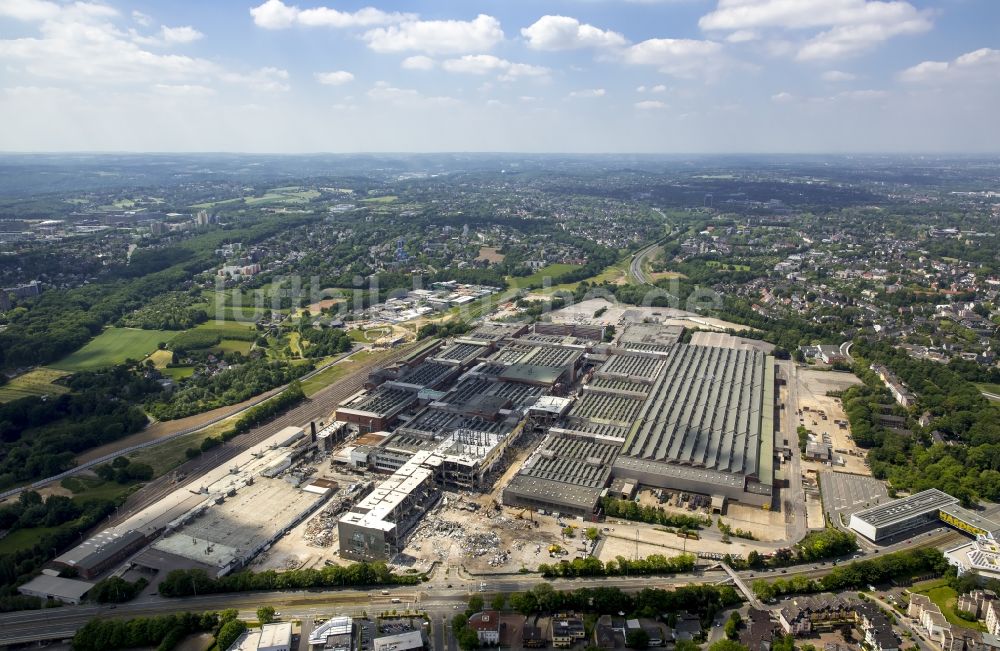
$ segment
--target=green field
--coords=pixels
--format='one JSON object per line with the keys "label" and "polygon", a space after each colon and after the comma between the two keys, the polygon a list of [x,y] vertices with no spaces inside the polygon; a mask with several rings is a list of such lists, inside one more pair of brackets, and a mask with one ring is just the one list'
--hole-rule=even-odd
{"label": "green field", "polygon": [[714,260],[709,260],[705,262],[706,266],[720,268],[721,270],[732,271],[752,271],[749,265],[724,263]]}
{"label": "green field", "polygon": [[249,197],[244,201],[248,205],[256,205],[272,203],[285,204],[307,203],[310,200],[321,196],[321,192],[314,190],[302,190],[296,187],[291,188],[277,188],[270,190],[264,195],[260,197]]}
{"label": "green field", "polygon": [[38,527],[36,528],[19,529],[0,539],[0,554],[12,553],[24,549],[29,549],[37,543],[41,536],[57,531],[59,527]]}
{"label": "green field", "polygon": [[953,626],[985,632],[986,628],[982,623],[969,621],[958,617],[954,609],[957,602],[957,592],[947,584],[947,580],[942,579],[920,584],[913,592],[926,595],[938,606],[945,617]]}
{"label": "green field", "polygon": [[159,370],[161,373],[166,376],[173,379],[175,382],[189,377],[193,375],[196,367],[190,366],[177,366],[175,367],[165,367]]}
{"label": "green field", "polygon": [[363,199],[362,198],[361,202],[366,203],[381,203],[383,204],[392,203],[398,200],[398,197],[394,195],[388,195],[384,196],[374,197]]}
{"label": "green field", "polygon": [[55,369],[74,371],[89,370],[121,363],[128,359],[141,360],[157,349],[159,342],[168,342],[179,333],[171,331],[147,330],[128,328],[116,328],[112,327],[107,329],[80,349],[51,365]]}
{"label": "green field", "polygon": [[243,336],[255,330],[254,327],[247,324],[230,321],[222,321],[210,320],[193,328],[194,331],[205,331],[214,334],[218,334],[224,338],[227,336]]}
{"label": "green field", "polygon": [[94,477],[69,476],[60,481],[60,485],[71,491],[78,502],[90,499],[117,500],[120,496],[130,493],[137,488],[137,484],[125,485],[112,481],[107,481]]}
{"label": "green field", "polygon": [[0,386],[0,402],[6,402],[30,396],[57,395],[69,391],[66,387],[52,383],[57,379],[66,375],[66,372],[42,367],[28,372],[10,380],[7,384]]}
{"label": "green field", "polygon": [[516,288],[522,288],[534,285],[539,286],[543,283],[545,278],[555,279],[564,274],[581,268],[580,265],[556,263],[547,266],[540,269],[531,275],[522,277],[508,276],[507,280],[511,287]]}
{"label": "green field", "polygon": [[287,187],[273,188],[266,191],[264,195],[260,196],[236,198],[192,205],[191,208],[200,209],[206,209],[218,206],[242,202],[246,205],[285,204],[302,204],[322,195],[318,190],[304,189],[298,186],[289,186]]}
{"label": "green field", "polygon": [[359,363],[375,358],[387,355],[392,350],[376,351],[363,350],[353,355],[348,359],[327,368],[302,382],[302,388],[307,397],[311,397],[320,390],[356,369]]}
{"label": "green field", "polygon": [[233,352],[238,352],[244,355],[248,354],[252,346],[252,342],[228,339],[223,339],[217,346],[212,348],[224,353]]}
{"label": "green field", "polygon": [[[1000,396],[1000,384],[980,383],[976,383],[976,386],[981,390],[979,391],[984,391]],[[0,392],[2,392],[1,388]]]}

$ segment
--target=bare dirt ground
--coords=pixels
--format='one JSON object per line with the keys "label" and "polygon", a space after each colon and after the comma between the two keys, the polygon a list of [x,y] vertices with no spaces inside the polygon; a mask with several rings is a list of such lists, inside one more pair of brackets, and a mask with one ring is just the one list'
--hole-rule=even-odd
{"label": "bare dirt ground", "polygon": [[821,500],[811,493],[807,494],[807,526],[811,529],[820,529],[824,527],[826,522],[823,507]]}
{"label": "bare dirt ground", "polygon": [[[695,313],[673,308],[632,306],[614,302],[605,298],[591,298],[552,312],[550,316],[553,323],[611,325],[619,326],[643,321],[647,319],[670,325],[681,325],[689,328],[710,329],[723,331],[727,329],[740,330],[751,329],[746,326],[708,317],[701,316]],[[593,316],[600,309],[606,310],[597,317]],[[538,299],[548,299],[543,295],[538,295]]]}
{"label": "bare dirt ground", "polygon": [[496,263],[503,262],[505,255],[500,253],[496,247],[481,247],[478,256],[475,260],[483,260],[492,263]]}
{"label": "bare dirt ground", "polygon": [[638,558],[644,558],[652,554],[672,556],[682,553],[700,553],[737,554],[745,556],[752,550],[761,551],[761,547],[752,541],[747,541],[734,537],[730,543],[724,543],[719,540],[711,540],[704,536],[700,540],[686,539],[676,534],[660,530],[649,525],[615,520],[604,524],[610,531],[602,532],[603,539],[598,548],[597,556],[601,561],[606,562],[620,556],[635,560],[638,540]]}
{"label": "bare dirt ground", "polygon": [[[857,474],[870,475],[871,471],[865,464],[865,451],[857,447],[850,435],[849,425],[842,427],[834,421],[846,422],[847,418],[840,399],[825,395],[829,391],[840,391],[860,383],[859,379],[849,373],[800,369],[798,373],[799,382],[798,391],[798,405],[791,405],[790,408],[801,409],[802,413],[797,415],[797,425],[803,425],[817,435],[820,441],[830,442],[835,457],[843,458],[845,464],[836,468],[842,471]],[[802,471],[809,474],[831,467],[818,462],[802,459]]]}

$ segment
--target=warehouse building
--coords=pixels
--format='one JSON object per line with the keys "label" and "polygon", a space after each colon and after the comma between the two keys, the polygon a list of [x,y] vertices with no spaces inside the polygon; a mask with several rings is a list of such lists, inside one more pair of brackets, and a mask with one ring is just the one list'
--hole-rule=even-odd
{"label": "warehouse building", "polygon": [[108,529],[93,536],[54,559],[53,564],[60,569],[75,570],[82,578],[94,578],[121,562],[144,545],[148,539],[144,533],[131,529]]}
{"label": "warehouse building", "polygon": [[416,404],[418,397],[416,393],[407,390],[382,386],[369,393],[363,392],[354,396],[337,409],[335,415],[337,420],[344,421],[358,426],[360,432],[367,433],[385,430],[396,421],[398,416],[407,409]]}
{"label": "warehouse building", "polygon": [[603,491],[610,481],[611,467],[621,445],[621,440],[592,436],[583,436],[563,431],[552,430],[544,442],[526,461],[520,470],[503,491],[503,502],[507,505],[547,510],[585,517],[591,516],[595,511]]}
{"label": "warehouse building", "polygon": [[49,575],[43,573],[17,588],[21,595],[36,597],[46,600],[51,600],[71,604],[79,604],[94,584],[78,580]]}
{"label": "warehouse building", "polygon": [[684,345],[675,345],[662,357],[614,356],[596,373],[600,377],[616,377],[638,382],[650,381],[652,385],[649,395],[639,411],[614,465],[613,476],[634,480],[643,485],[703,494],[766,507],[772,500],[774,477],[774,359],[756,350]]}
{"label": "warehouse building", "polygon": [[942,522],[979,539],[994,541],[1000,541],[1000,524],[960,505],[960,500],[937,489],[929,489],[852,514],[849,527],[875,543],[923,526]]}

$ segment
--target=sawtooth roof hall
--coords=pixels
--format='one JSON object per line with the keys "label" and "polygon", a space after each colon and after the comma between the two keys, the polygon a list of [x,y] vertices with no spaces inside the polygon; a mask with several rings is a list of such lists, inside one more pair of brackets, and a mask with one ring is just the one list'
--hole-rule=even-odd
{"label": "sawtooth roof hall", "polygon": [[774,359],[756,350],[676,344],[664,356],[665,368],[656,378],[648,397],[642,405],[614,464],[613,475],[634,479],[645,485],[686,490],[762,505],[770,503],[773,485],[774,437]]}

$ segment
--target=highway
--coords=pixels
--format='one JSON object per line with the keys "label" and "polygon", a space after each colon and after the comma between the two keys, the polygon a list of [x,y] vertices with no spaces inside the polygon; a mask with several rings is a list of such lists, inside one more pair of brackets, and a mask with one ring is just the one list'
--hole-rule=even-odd
{"label": "highway", "polygon": [[[720,583],[730,579],[724,570],[716,569],[668,576],[608,577],[548,580],[536,574],[498,577],[476,576],[448,583],[435,577],[419,586],[375,587],[360,589],[328,589],[218,594],[169,599],[156,596],[143,596],[131,602],[114,606],[85,605],[13,612],[0,614],[0,645],[69,637],[92,617],[129,618],[188,611],[197,612],[237,608],[243,616],[253,620],[256,608],[262,605],[272,605],[287,619],[348,614],[411,606],[427,611],[433,621],[464,606],[470,595],[478,592],[481,583],[485,583],[484,598],[489,599],[493,594],[525,591],[540,583],[548,583],[558,590],[572,590],[583,587],[613,587],[628,591],[636,591],[652,587],[667,589],[683,585]],[[739,578],[750,586],[757,579],[773,580],[795,577],[820,578],[834,569],[832,561],[763,571],[738,571]],[[883,549],[882,554],[906,548],[923,547],[949,548],[964,537],[951,529],[943,531],[936,530]],[[384,588],[389,595],[380,594]]]}
{"label": "highway", "polygon": [[643,263],[644,259],[658,249],[659,243],[657,242],[641,250],[634,255],[630,263],[630,274],[639,284],[646,285],[652,285],[645,273],[643,269]]}

